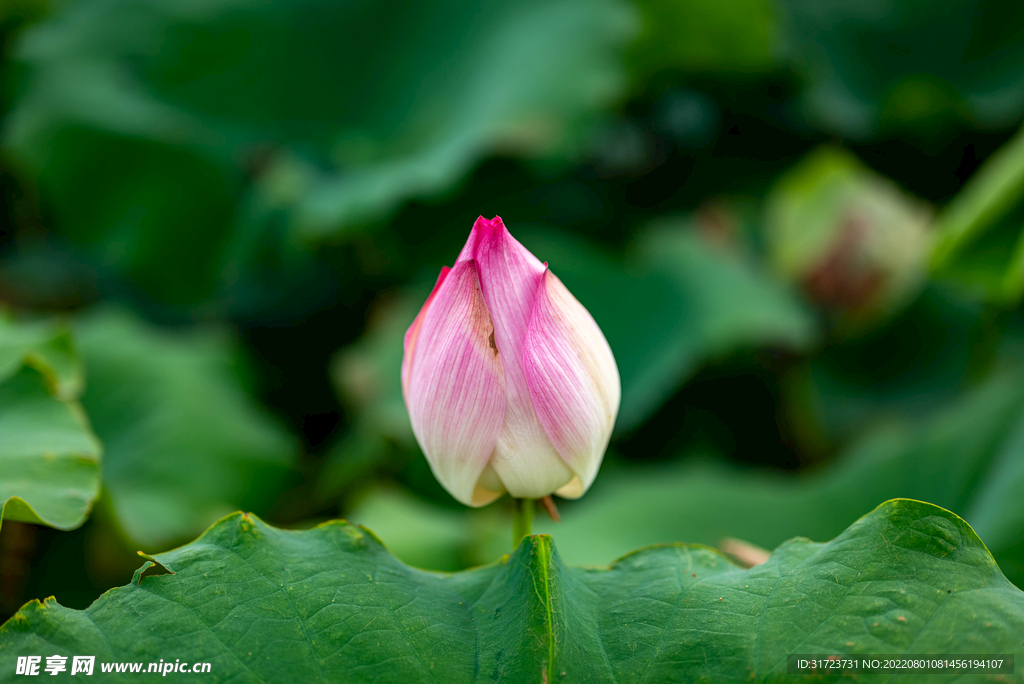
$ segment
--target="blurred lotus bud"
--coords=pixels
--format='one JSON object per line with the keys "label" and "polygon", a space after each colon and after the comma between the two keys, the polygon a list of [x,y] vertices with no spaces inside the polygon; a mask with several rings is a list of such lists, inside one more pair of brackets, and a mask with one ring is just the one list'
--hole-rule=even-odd
{"label": "blurred lotus bud", "polygon": [[613,355],[597,323],[552,272],[510,235],[499,217],[489,220],[479,217],[452,269],[444,267],[433,290],[406,334],[402,373],[403,393],[415,435],[436,477],[459,502],[480,507],[507,492],[515,498],[540,498],[554,493],[567,498],[579,498],[593,482],[610,437],[620,403],[620,380]]}
{"label": "blurred lotus bud", "polygon": [[771,258],[783,276],[799,285],[811,300],[833,313],[846,325],[876,319],[898,310],[918,293],[924,281],[930,242],[931,209],[927,204],[902,192],[895,184],[862,165],[852,154],[827,146],[812,153],[778,181],[767,200],[765,226]]}

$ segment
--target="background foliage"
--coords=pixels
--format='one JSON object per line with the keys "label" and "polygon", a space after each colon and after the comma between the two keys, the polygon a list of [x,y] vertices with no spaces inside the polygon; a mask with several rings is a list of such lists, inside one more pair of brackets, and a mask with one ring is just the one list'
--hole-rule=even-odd
{"label": "background foliage", "polygon": [[1024,326],[1024,135],[1024,9],[998,0],[841,3],[792,0],[510,0],[368,3],[317,0],[75,1],[13,0],[0,6],[0,202],[0,499],[0,612],[10,616],[28,600],[54,595],[63,607],[85,608],[106,589],[124,584],[138,566],[137,548],[154,555],[189,541],[224,515],[242,507],[278,526],[304,528],[339,516],[371,528],[399,559],[427,569],[455,570],[491,562],[509,551],[506,503],[465,511],[436,484],[411,435],[397,380],[402,336],[442,264],[450,264],[477,215],[501,215],[517,237],[551,267],[598,320],[616,355],[623,381],[623,406],[601,476],[586,498],[562,505],[564,523],[546,523],[566,564],[604,564],[642,544],[683,541],[719,545],[727,536],[771,548],[797,535],[826,543],[888,498],[911,497],[942,506],[970,522],[1011,582],[1024,584]]}

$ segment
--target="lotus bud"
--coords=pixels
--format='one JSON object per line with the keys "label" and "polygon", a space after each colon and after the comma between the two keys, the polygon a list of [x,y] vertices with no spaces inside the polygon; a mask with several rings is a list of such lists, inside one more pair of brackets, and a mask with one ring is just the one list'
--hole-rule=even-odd
{"label": "lotus bud", "polygon": [[507,492],[514,498],[538,499],[554,493],[566,498],[579,498],[592,484],[608,444],[620,402],[620,378],[610,347],[590,314],[549,269],[510,235],[499,216],[490,221],[479,217],[453,267],[443,268],[431,293],[406,334],[402,372],[403,393],[414,433],[437,479],[460,503],[481,507]]}
{"label": "lotus bud", "polygon": [[812,153],[778,181],[766,203],[765,229],[770,253],[779,273],[800,285],[809,298],[831,313],[842,328],[853,331],[896,313],[916,296],[925,283],[927,258],[930,253],[930,210],[926,204],[906,194],[889,181],[864,166],[855,156],[838,148],[824,147]]}

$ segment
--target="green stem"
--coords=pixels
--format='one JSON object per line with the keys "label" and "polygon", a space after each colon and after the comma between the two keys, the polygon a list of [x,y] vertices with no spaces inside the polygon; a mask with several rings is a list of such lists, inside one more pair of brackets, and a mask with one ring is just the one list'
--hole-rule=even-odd
{"label": "green stem", "polygon": [[522,539],[530,535],[534,511],[534,499],[513,499],[514,508],[513,519],[513,549],[517,548]]}

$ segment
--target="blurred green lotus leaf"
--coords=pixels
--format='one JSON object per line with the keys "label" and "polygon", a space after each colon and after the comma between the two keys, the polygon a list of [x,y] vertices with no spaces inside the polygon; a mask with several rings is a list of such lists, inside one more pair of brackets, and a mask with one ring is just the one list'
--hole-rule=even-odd
{"label": "blurred green lotus leaf", "polygon": [[642,16],[642,31],[631,49],[631,62],[642,87],[652,73],[667,69],[675,69],[690,73],[741,74],[758,74],[772,70],[775,64],[771,51],[770,36],[776,28],[771,3],[766,0],[738,0],[727,3],[714,0],[692,0],[688,2],[675,2],[671,0],[636,0]]}
{"label": "blurred green lotus leaf", "polygon": [[[529,537],[510,555],[488,566],[454,574],[426,572],[402,564],[371,532],[337,520],[306,531],[279,530],[241,512],[223,519],[190,545],[151,557],[127,586],[112,589],[83,611],[64,608],[53,599],[30,602],[0,629],[0,666],[13,673],[19,654],[96,654],[96,667],[113,662],[179,663],[168,659],[168,647],[188,657],[188,663],[210,663],[210,676],[230,681],[477,682],[483,672],[490,681],[590,683],[657,681],[819,681],[821,675],[787,676],[787,654],[806,652],[866,654],[973,653],[1024,655],[1024,594],[1004,578],[980,539],[964,521],[944,509],[917,501],[897,500],[880,505],[825,545],[798,538],[781,545],[762,565],[744,570],[705,546],[676,544],[640,549],[604,567],[575,567],[564,563],[550,536]],[[886,679],[896,683],[921,681],[913,671]],[[170,574],[145,575],[156,561]]]}
{"label": "blurred green lotus leaf", "polygon": [[4,381],[25,365],[31,366],[45,378],[51,393],[63,399],[69,400],[78,398],[84,386],[84,374],[82,364],[74,345],[70,331],[65,327],[46,320],[16,321],[0,308],[0,381]]}
{"label": "blurred green lotus leaf", "polygon": [[[343,400],[349,406],[362,412],[380,434],[407,447],[415,446],[410,423],[402,395],[400,376],[396,369],[400,369],[404,350],[404,335],[426,297],[420,297],[419,288],[413,286],[406,291],[378,303],[368,324],[363,338],[338,353],[331,366],[332,376]],[[429,284],[425,291],[429,295]]]}
{"label": "blurred green lotus leaf", "polygon": [[999,337],[986,320],[984,304],[964,295],[963,291],[931,282],[919,297],[898,315],[877,326],[842,339],[834,339],[819,352],[800,361],[783,379],[784,394],[783,403],[789,428],[796,437],[803,453],[818,456],[829,454],[881,421],[921,421],[950,403],[990,372],[1000,354]]}
{"label": "blurred green lotus leaf", "polygon": [[903,193],[895,184],[865,167],[852,155],[838,148],[822,147],[808,156],[778,180],[766,201],[764,228],[772,261],[780,275],[799,285],[810,299],[836,314],[842,325],[856,327],[898,311],[919,293],[925,279],[931,241],[929,230],[932,213],[926,204]]}
{"label": "blurred green lotus leaf", "polygon": [[804,101],[810,117],[824,128],[860,139],[885,133],[943,137],[951,126],[965,121],[981,128],[1011,125],[1024,110],[1024,6],[997,0],[905,0],[854,2],[839,0],[780,0],[775,5],[779,18],[777,49],[809,82]]}
{"label": "blurred green lotus leaf", "polygon": [[298,445],[271,417],[258,407],[239,382],[233,363],[231,340],[222,330],[165,331],[147,324],[124,312],[106,309],[80,319],[75,329],[90,378],[82,401],[106,447],[102,482],[118,525],[132,542],[150,548],[164,548],[193,536],[216,519],[239,507],[266,511],[289,482]]}
{"label": "blurred green lotus leaf", "polygon": [[937,221],[937,242],[932,261],[933,272],[936,277],[956,283],[959,287],[1003,306],[1015,306],[1024,294],[1024,132],[1020,132],[988,159],[950,203]]}
{"label": "blurred green lotus leaf", "polygon": [[[39,175],[42,197],[52,206],[59,233],[84,246],[98,263],[121,270],[145,293],[176,305],[195,303],[216,294],[237,242],[247,243],[286,222],[289,245],[331,236],[384,218],[406,199],[434,195],[451,188],[483,155],[497,153],[535,158],[576,150],[593,117],[624,90],[625,77],[616,54],[636,31],[633,7],[619,0],[500,0],[495,2],[403,0],[398,4],[281,0],[253,3],[236,0],[200,0],[184,7],[177,1],[88,0],[58,5],[51,16],[23,32],[13,53],[18,67],[13,107],[4,124],[3,143],[14,158]],[[236,202],[249,195],[246,211],[236,212]]]}
{"label": "blurred green lotus leaf", "polygon": [[399,454],[410,456],[418,451],[402,395],[399,371],[403,354],[404,334],[430,290],[430,284],[423,283],[426,291],[415,285],[377,303],[362,338],[337,353],[331,365],[331,378],[352,419],[350,428],[332,447],[324,466],[316,481],[315,496],[324,502],[335,500],[352,485],[392,459],[401,460]]}
{"label": "blurred green lotus leaf", "polygon": [[0,492],[1,518],[43,524],[62,529],[72,529],[83,523],[99,493],[101,447],[76,399],[83,384],[82,368],[68,330],[49,321],[18,322],[0,309]]}
{"label": "blurred green lotus leaf", "polygon": [[[626,413],[637,412],[633,422],[638,423],[666,399],[703,363],[735,351],[765,348],[795,352],[807,349],[819,336],[818,322],[798,294],[766,270],[757,258],[741,249],[737,241],[722,241],[722,237],[708,231],[696,216],[683,219],[667,219],[651,225],[638,239],[634,247],[637,264],[645,272],[665,278],[673,300],[647,324],[671,325],[671,333],[630,333],[632,369],[635,375],[630,397],[635,407]],[[626,312],[630,303],[621,300],[620,321],[628,327],[639,323]],[[652,354],[660,348],[662,356]]]}

